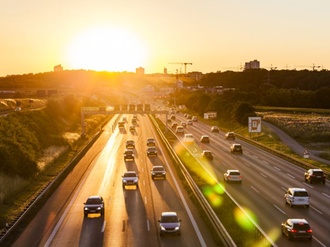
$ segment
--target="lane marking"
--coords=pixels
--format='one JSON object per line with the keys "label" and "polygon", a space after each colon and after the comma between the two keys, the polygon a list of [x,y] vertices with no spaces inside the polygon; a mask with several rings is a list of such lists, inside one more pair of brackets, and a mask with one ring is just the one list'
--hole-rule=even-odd
{"label": "lane marking", "polygon": [[324,193],[322,193],[323,195],[330,199],[330,196],[328,194]]}
{"label": "lane marking", "polygon": [[250,187],[258,193],[260,192],[253,186]]}
{"label": "lane marking", "polygon": [[323,215],[323,212],[319,211],[319,210],[312,206],[309,206],[312,208],[317,212],[322,215]]}
{"label": "lane marking", "polygon": [[278,167],[274,166],[275,169],[279,171],[280,171],[282,170]]}
{"label": "lane marking", "polygon": [[261,173],[259,174],[265,178],[267,178],[267,176],[265,174]]}
{"label": "lane marking", "polygon": [[287,214],[285,212],[275,205],[272,205],[282,213],[285,215]]}
{"label": "lane marking", "polygon": [[249,167],[250,167],[250,164],[246,162],[244,162],[245,165]]}
{"label": "lane marking", "polygon": [[150,229],[150,223],[148,219],[147,221],[147,230],[149,233]]}
{"label": "lane marking", "polygon": [[285,174],[291,178],[295,179],[295,177],[294,176],[290,174]]}

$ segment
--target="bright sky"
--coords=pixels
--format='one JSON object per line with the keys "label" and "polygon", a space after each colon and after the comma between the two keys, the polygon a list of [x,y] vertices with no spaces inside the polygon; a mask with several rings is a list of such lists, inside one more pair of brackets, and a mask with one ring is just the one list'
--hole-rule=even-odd
{"label": "bright sky", "polygon": [[276,69],[312,69],[313,65],[330,70],[330,34],[329,30],[330,20],[330,0],[175,0],[52,0],[0,0],[0,76],[15,74],[36,73],[52,71],[54,66],[60,64],[66,69],[84,69],[135,72],[136,67],[144,67],[146,73],[162,73],[166,66],[169,73],[174,73],[178,70],[184,71],[184,65],[171,63],[193,63],[187,66],[187,71],[199,71],[205,73],[229,70],[238,70],[246,62],[258,59],[262,68],[278,67]]}

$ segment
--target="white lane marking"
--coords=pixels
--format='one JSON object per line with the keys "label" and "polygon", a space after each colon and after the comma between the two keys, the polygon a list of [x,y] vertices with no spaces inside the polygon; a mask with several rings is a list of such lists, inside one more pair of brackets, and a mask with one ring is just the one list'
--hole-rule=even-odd
{"label": "white lane marking", "polygon": [[258,193],[260,192],[254,187],[252,185],[251,188],[257,192]]}
{"label": "white lane marking", "polygon": [[275,169],[279,171],[281,171],[281,169],[275,166],[274,167]]}
{"label": "white lane marking", "polygon": [[303,184],[309,187],[310,188],[315,188],[309,184],[304,182]]}
{"label": "white lane marking", "polygon": [[323,195],[330,199],[330,195],[326,194],[327,193],[322,193]]}
{"label": "white lane marking", "polygon": [[145,204],[147,204],[147,197],[145,195],[144,199],[145,197]]}
{"label": "white lane marking", "polygon": [[147,231],[150,231],[150,223],[148,219],[147,222]]}
{"label": "white lane marking", "polygon": [[270,163],[265,160],[262,161],[262,162],[267,165]]}
{"label": "white lane marking", "polygon": [[265,178],[267,178],[267,176],[265,174],[261,173],[259,174]]}
{"label": "white lane marking", "polygon": [[275,205],[272,205],[282,213],[285,215],[287,214],[285,212]]}
{"label": "white lane marking", "polygon": [[309,206],[312,208],[317,212],[322,215],[323,215],[323,213],[314,207],[313,206]]}
{"label": "white lane marking", "polygon": [[102,226],[101,231],[103,233],[105,229],[106,223],[106,221],[104,221]]}
{"label": "white lane marking", "polygon": [[285,174],[291,178],[295,179],[295,177],[294,176],[290,174]]}
{"label": "white lane marking", "polygon": [[317,241],[322,247],[326,247],[326,245],[325,245],[319,240],[313,236],[313,239]]}
{"label": "white lane marking", "polygon": [[246,162],[244,162],[245,165],[249,167],[250,167],[250,164]]}

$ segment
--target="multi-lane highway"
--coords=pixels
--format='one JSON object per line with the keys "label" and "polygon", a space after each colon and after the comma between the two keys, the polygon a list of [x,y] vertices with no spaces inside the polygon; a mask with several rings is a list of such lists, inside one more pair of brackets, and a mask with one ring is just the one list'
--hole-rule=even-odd
{"label": "multi-lane highway", "polygon": [[[114,120],[110,121],[101,136],[59,187],[13,245],[21,247],[28,246],[153,246],[216,246],[220,245],[214,241],[197,210],[190,200],[182,186],[168,158],[165,150],[162,146],[150,121],[146,115],[138,115],[137,127],[135,132],[130,132],[129,127],[133,115],[127,115],[127,122],[124,129],[114,128]],[[158,219],[163,211],[176,211],[181,221],[181,236],[159,236]],[[83,204],[90,195],[101,195],[105,202],[105,215],[95,214],[84,217]],[[131,187],[122,188],[122,176],[126,170],[135,170],[139,177],[139,188]],[[166,180],[151,180],[150,171],[153,165],[163,165],[167,171]],[[135,161],[124,161],[123,156],[127,139],[133,139],[135,143]],[[146,141],[148,137],[155,137],[158,156],[149,158],[146,154]]]}
{"label": "multi-lane highway", "polygon": [[[193,134],[195,142],[186,146],[197,158],[200,163],[204,165],[206,170],[216,178],[219,182],[234,199],[241,208],[251,217],[264,233],[268,235],[276,246],[330,246],[329,230],[330,228],[330,188],[329,181],[325,184],[309,184],[304,181],[304,170],[286,161],[257,148],[239,139],[234,140],[226,140],[223,132],[215,133],[211,132],[211,127],[199,121],[192,124],[194,125],[188,125],[184,132]],[[288,218],[305,218],[311,225],[313,232],[313,237],[312,241],[299,241],[289,242],[281,233],[281,222]],[[291,208],[284,202],[284,193],[290,187],[299,187],[306,188],[310,196],[310,208],[300,207]],[[228,184],[223,182],[223,175],[227,169],[238,169],[242,175],[242,184]],[[229,153],[231,143],[240,143],[243,147],[243,155]],[[211,150],[214,156],[213,161],[206,161],[201,159],[200,155],[203,149]],[[209,135],[210,139],[210,143],[201,143],[199,139],[203,135]],[[175,122],[180,123],[188,120],[181,114],[177,114]],[[179,135],[180,140],[183,141],[183,136]]]}

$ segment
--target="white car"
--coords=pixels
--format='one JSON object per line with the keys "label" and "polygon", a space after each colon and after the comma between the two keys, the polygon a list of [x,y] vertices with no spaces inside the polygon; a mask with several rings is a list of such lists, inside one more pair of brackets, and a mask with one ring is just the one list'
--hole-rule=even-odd
{"label": "white car", "polygon": [[308,193],[306,189],[304,188],[288,188],[284,196],[285,198],[285,203],[290,205],[292,207],[297,205],[298,206],[304,206],[309,207],[310,202]]}
{"label": "white car", "polygon": [[184,137],[184,142],[189,143],[190,143],[194,142],[194,138],[192,134],[185,134]]}
{"label": "white car", "polygon": [[240,170],[227,170],[225,174],[224,172],[224,180],[227,182],[237,182],[241,183],[242,181],[242,177],[239,171]]}

